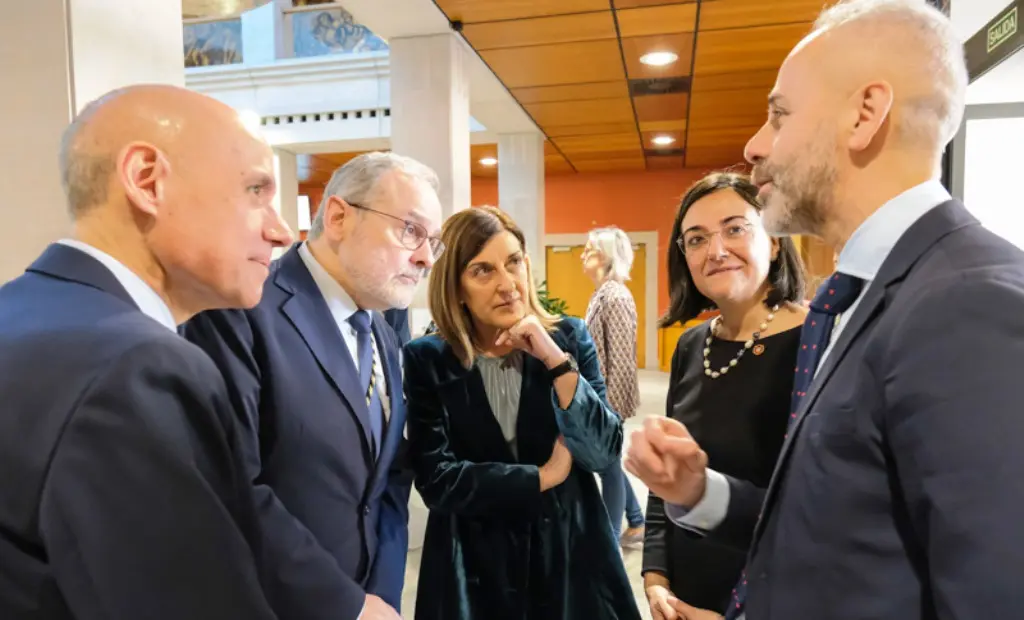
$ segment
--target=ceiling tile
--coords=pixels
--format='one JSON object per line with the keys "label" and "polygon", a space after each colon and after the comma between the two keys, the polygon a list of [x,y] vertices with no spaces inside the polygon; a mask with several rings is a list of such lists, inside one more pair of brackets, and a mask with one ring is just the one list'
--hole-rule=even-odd
{"label": "ceiling tile", "polygon": [[659,156],[657,157],[647,157],[646,160],[647,168],[651,170],[676,169],[684,167],[684,156]]}
{"label": "ceiling tile", "polygon": [[476,50],[481,50],[521,46],[562,43],[616,38],[615,26],[611,11],[498,22],[489,22],[465,25],[462,33]]}
{"label": "ceiling tile", "polygon": [[566,137],[554,139],[555,143],[568,158],[575,160],[577,156],[589,153],[596,153],[620,151],[639,153],[641,148],[641,143],[638,135],[635,131],[624,133]]}
{"label": "ceiling tile", "polygon": [[598,172],[622,170],[642,170],[646,168],[646,163],[645,159],[641,154],[636,157],[632,157],[615,159],[574,161],[574,167],[580,172]]}
{"label": "ceiling tile", "polygon": [[640,123],[677,120],[686,118],[687,112],[687,94],[670,94],[668,95],[657,95],[638,97],[634,98],[634,103],[637,118]]}
{"label": "ceiling tile", "polygon": [[532,103],[594,99],[619,98],[628,96],[628,87],[624,80],[615,81],[553,86],[510,89],[513,95],[521,104]]}
{"label": "ceiling tile", "polygon": [[710,73],[694,77],[691,89],[704,92],[720,90],[751,89],[763,89],[766,98],[775,82],[777,74],[777,68],[770,69],[724,73]]}
{"label": "ceiling tile", "polygon": [[694,76],[724,73],[766,70],[777,70],[790,51],[801,38],[807,29],[805,24],[792,24],[783,26],[773,26],[735,30],[725,30],[706,32],[701,32],[697,38],[696,56],[694,70]]}
{"label": "ceiling tile", "polygon": [[613,3],[616,9],[626,9],[631,8],[652,6],[676,4],[695,4],[697,0],[613,0]]}
{"label": "ceiling tile", "polygon": [[687,135],[687,148],[691,150],[697,147],[711,147],[725,145],[738,145],[742,149],[746,144],[757,132],[761,128],[757,126],[733,126],[707,129],[691,126]]}
{"label": "ceiling tile", "polygon": [[674,119],[665,121],[640,121],[639,128],[641,132],[674,131],[685,131],[687,124],[687,119]]}
{"label": "ceiling tile", "polygon": [[630,37],[687,32],[694,32],[695,28],[697,9],[697,4],[692,3],[620,10],[616,11],[620,37]]}
{"label": "ceiling tile", "polygon": [[723,168],[744,165],[742,145],[727,145],[725,146],[695,147],[688,147],[685,156],[685,165],[689,168]]}
{"label": "ceiling tile", "polygon": [[[687,76],[690,74],[694,41],[694,33],[677,33],[675,34],[622,38],[622,50],[626,63],[627,75],[629,79]],[[673,64],[657,67],[643,64],[640,60],[642,55],[657,51],[669,51],[678,55],[678,59]]]}
{"label": "ceiling tile", "polygon": [[607,11],[610,7],[608,0],[435,0],[436,4],[446,15],[450,21],[459,20],[467,24],[478,22],[501,20],[510,20],[534,17],[595,11]]}
{"label": "ceiling tile", "polygon": [[625,123],[634,121],[632,106],[628,98],[598,100],[528,104],[524,107],[537,123],[543,127],[552,126],[589,125],[611,123]]}
{"label": "ceiling tile", "polygon": [[740,90],[697,92],[691,94],[690,112],[689,121],[694,127],[711,128],[730,126],[752,126],[764,122],[767,116],[767,91],[760,89]]}
{"label": "ceiling tile", "polygon": [[636,129],[636,123],[631,120],[627,122],[595,124],[591,125],[574,125],[562,126],[552,125],[544,126],[544,130],[547,135],[552,138],[571,136],[580,136],[601,134],[622,133],[633,131]]}
{"label": "ceiling tile", "polygon": [[491,50],[480,52],[482,58],[508,88],[612,81],[625,79],[618,42],[609,40]]}
{"label": "ceiling tile", "polygon": [[815,20],[825,4],[834,3],[823,0],[772,0],[768,2],[764,0],[722,0],[710,2],[704,2],[701,7],[700,20],[700,32],[723,29],[734,29],[783,24],[791,24],[795,22],[808,22],[804,27],[805,35],[810,29],[810,23]]}

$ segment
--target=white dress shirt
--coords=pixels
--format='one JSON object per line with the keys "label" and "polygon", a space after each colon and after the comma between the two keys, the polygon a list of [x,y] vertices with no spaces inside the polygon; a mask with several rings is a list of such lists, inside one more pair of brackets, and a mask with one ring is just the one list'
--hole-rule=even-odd
{"label": "white dress shirt", "polygon": [[[939,181],[928,181],[904,192],[886,203],[862,223],[851,236],[841,251],[836,271],[864,279],[861,293],[847,311],[842,314],[830,337],[830,341],[816,368],[821,368],[825,359],[830,353],[840,334],[859,305],[871,283],[876,277],[882,265],[898,241],[910,227],[928,212],[951,198]],[[720,525],[727,515],[730,498],[730,490],[726,476],[708,468],[705,495],[689,512],[683,507],[666,503],[665,508],[667,517],[678,526],[700,533],[712,530]]]}
{"label": "white dress shirt", "polygon": [[57,242],[87,254],[98,261],[108,269],[119,283],[126,291],[136,305],[144,314],[173,331],[177,332],[177,323],[165,301],[140,277],[115,258],[104,252],[86,243],[72,239],[62,239]]}
{"label": "white dress shirt", "polygon": [[[298,253],[309,271],[326,302],[330,312],[349,351],[358,373],[359,371],[358,337],[355,329],[348,320],[359,308],[342,286],[323,268],[309,250],[307,244],[303,243],[299,248]],[[390,403],[384,386],[387,386],[382,359],[375,336],[371,340],[376,360],[381,360],[374,369],[375,377],[375,384],[386,420],[390,419]]]}

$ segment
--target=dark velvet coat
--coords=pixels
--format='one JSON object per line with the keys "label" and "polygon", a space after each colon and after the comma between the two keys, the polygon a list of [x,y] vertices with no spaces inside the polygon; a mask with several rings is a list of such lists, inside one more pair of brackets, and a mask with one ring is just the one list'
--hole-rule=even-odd
{"label": "dark velvet coat", "polygon": [[[608,405],[594,345],[582,321],[570,318],[560,322],[553,337],[558,346],[575,357],[581,370],[576,392],[568,410],[560,409],[546,367],[539,361],[525,354],[517,430],[518,461],[513,455],[490,408],[478,368],[465,369],[441,337],[432,335],[412,341],[405,349],[405,380],[408,402],[408,438],[417,487],[430,511],[423,550],[415,620],[636,620],[640,617],[594,476],[620,457],[623,435],[621,419]],[[575,462],[566,482],[542,494],[537,469],[549,459],[558,434],[563,435]]]}

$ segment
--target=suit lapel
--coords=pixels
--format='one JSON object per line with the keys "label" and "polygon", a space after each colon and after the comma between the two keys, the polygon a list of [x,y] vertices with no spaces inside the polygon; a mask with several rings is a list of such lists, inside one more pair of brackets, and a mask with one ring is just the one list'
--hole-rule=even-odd
{"label": "suit lapel", "polygon": [[369,414],[354,362],[323,297],[297,250],[297,244],[282,257],[274,277],[275,284],[291,295],[282,305],[281,310],[303,339],[325,374],[339,392],[360,424],[367,446],[372,445],[369,422]]}
{"label": "suit lapel", "polygon": [[940,239],[962,227],[979,224],[960,202],[954,200],[945,203],[928,212],[904,233],[886,259],[844,328],[817,373],[800,404],[798,415],[784,442],[765,496],[761,515],[755,528],[751,554],[758,543],[766,522],[765,516],[771,508],[786,470],[788,460],[804,420],[836,369],[843,360],[851,345],[884,309],[887,294],[891,294],[919,259]]}
{"label": "suit lapel", "polygon": [[52,243],[26,270],[57,278],[90,286],[110,294],[137,308],[134,301],[112,272],[98,260],[76,248],[60,243]]}

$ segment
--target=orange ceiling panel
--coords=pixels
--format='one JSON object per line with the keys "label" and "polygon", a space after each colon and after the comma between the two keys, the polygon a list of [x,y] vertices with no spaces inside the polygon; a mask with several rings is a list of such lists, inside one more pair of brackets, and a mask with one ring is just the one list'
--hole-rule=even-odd
{"label": "orange ceiling panel", "polygon": [[576,42],[603,39],[613,40],[617,37],[613,17],[609,11],[518,20],[511,22],[488,22],[465,25],[463,33],[476,50],[484,50],[525,46]]}
{"label": "orange ceiling panel", "polygon": [[450,21],[458,20],[467,24],[483,22],[510,20],[519,20],[527,18],[608,10],[609,0],[434,0]]}
{"label": "orange ceiling panel", "polygon": [[615,39],[585,42],[497,49],[481,51],[481,57],[509,88],[558,85],[621,80],[625,78],[619,45]]}

